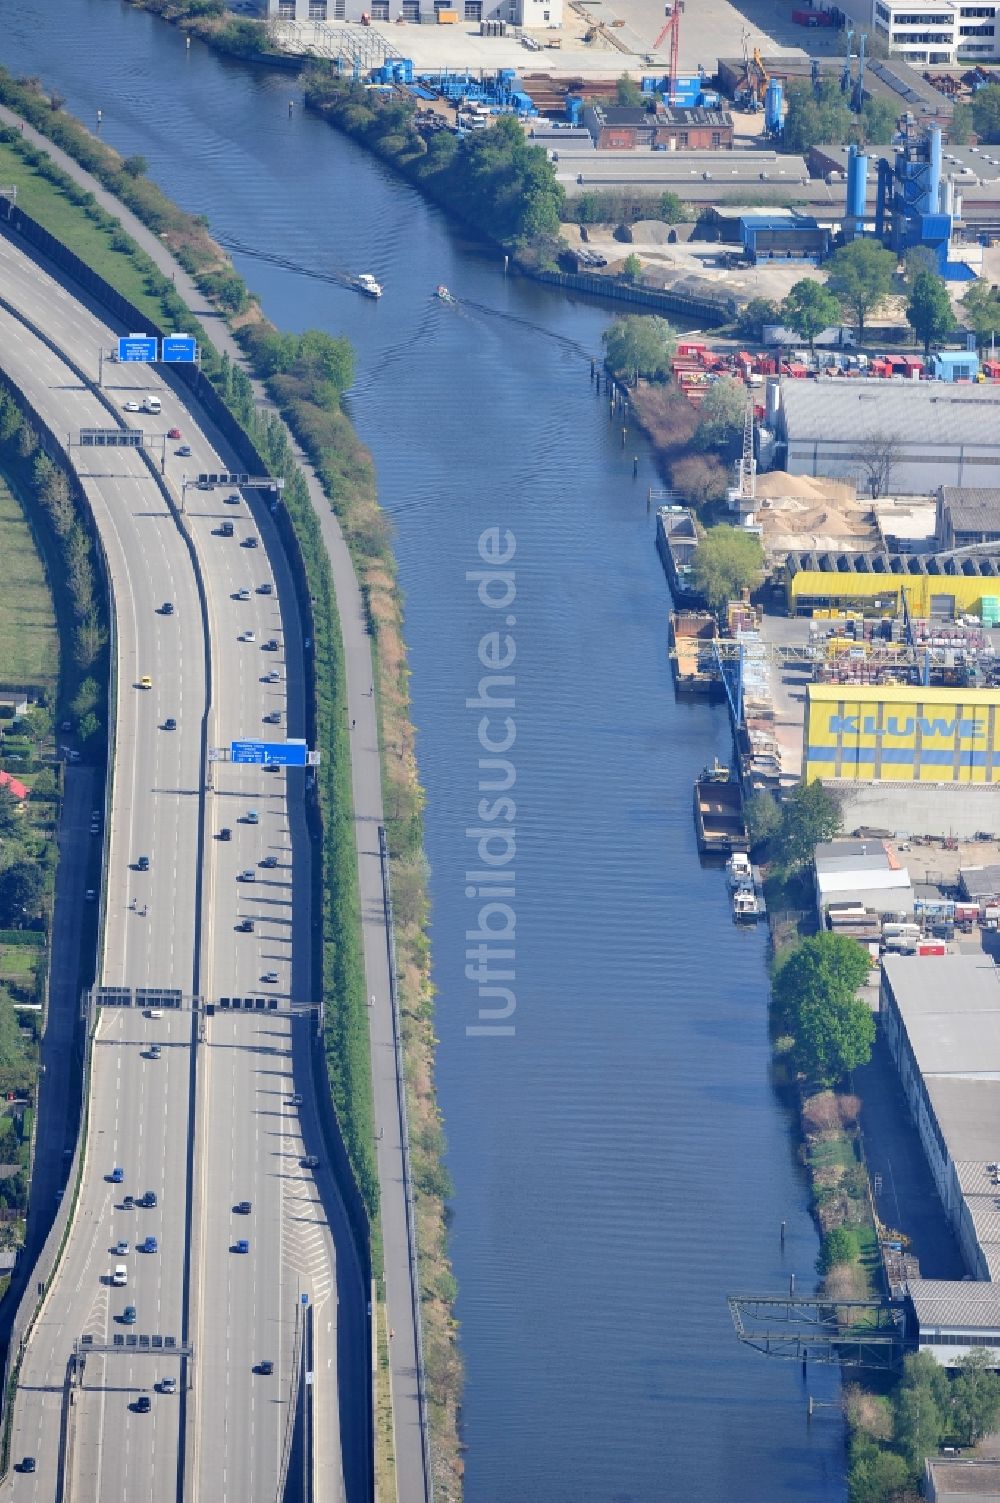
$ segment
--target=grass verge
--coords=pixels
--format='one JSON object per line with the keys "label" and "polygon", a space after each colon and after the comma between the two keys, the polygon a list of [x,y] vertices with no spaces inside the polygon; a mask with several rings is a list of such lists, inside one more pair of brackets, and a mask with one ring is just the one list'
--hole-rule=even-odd
{"label": "grass verge", "polygon": [[3,681],[11,687],[36,686],[52,697],[58,680],[58,641],[54,608],[42,561],[26,517],[8,486],[0,478],[0,535],[4,541],[0,553],[0,643]]}

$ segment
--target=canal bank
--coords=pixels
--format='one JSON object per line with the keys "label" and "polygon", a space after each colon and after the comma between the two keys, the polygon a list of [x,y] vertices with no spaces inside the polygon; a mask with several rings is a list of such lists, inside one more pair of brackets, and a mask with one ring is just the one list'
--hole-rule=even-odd
{"label": "canal bank", "polygon": [[[430,853],[440,1094],[448,1128],[459,1315],[468,1376],[463,1414],[469,1499],[506,1503],[534,1496],[598,1503],[622,1491],[645,1503],[664,1497],[838,1500],[842,1497],[840,1428],[829,1411],[807,1431],[798,1371],[760,1363],[734,1345],[724,1299],[727,1289],[784,1287],[790,1269],[811,1274],[817,1246],[784,1117],[769,1088],[763,936],[735,934],[716,873],[701,870],[694,847],[690,807],[692,778],[729,736],[719,708],[674,705],[666,654],[667,599],[644,498],[655,473],[642,444],[638,480],[587,380],[607,315],[521,278],[503,282],[495,259],[456,231],[373,158],[301,111],[287,118],[288,81],[218,58],[143,14],[86,0],[66,0],[61,49],[41,51],[41,11],[11,16],[4,45],[9,66],[53,80],[84,119],[103,107],[105,138],[148,159],[151,175],[222,235],[307,271],[237,252],[233,257],[279,327],[319,326],[350,335],[360,357],[349,410],[375,457],[381,501],[394,522]],[[477,735],[478,643],[492,621],[465,574],[482,567],[477,540],[493,525],[515,533],[517,668],[517,1007],[513,1040],[473,1039],[479,999],[465,977],[465,933],[480,905],[465,896],[480,797]],[[371,270],[387,289],[380,305],[367,304],[322,277],[338,269]],[[461,298],[450,310],[431,296],[442,281]]]}

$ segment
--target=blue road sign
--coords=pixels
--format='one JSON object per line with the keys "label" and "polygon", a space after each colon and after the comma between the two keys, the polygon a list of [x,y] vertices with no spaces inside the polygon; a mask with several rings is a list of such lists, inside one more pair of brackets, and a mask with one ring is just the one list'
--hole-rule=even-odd
{"label": "blue road sign", "polygon": [[156,362],[158,353],[158,342],[155,336],[150,336],[143,334],[134,334],[118,338],[118,360],[123,363],[140,362]]}
{"label": "blue road sign", "polygon": [[231,742],[230,756],[233,763],[295,767],[305,767],[307,763],[307,748],[305,740],[291,740],[281,743],[256,740],[235,741]]}
{"label": "blue road sign", "polygon": [[197,359],[197,344],[193,336],[181,334],[165,335],[162,341],[162,351],[161,358],[164,363],[195,363]]}

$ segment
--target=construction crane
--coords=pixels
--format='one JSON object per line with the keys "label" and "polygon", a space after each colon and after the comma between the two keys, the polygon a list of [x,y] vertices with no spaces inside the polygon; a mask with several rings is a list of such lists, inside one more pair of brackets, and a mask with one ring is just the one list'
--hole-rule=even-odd
{"label": "construction crane", "polygon": [[667,77],[668,87],[668,104],[677,103],[677,95],[679,72],[679,49],[680,17],[685,8],[683,0],[674,0],[665,9],[666,21],[655,41],[652,49],[655,54],[669,34],[670,42],[669,64]]}
{"label": "construction crane", "polygon": [[751,57],[748,46],[750,34],[749,30],[744,30],[743,35],[744,78],[736,94],[736,102],[754,111],[760,107],[769,79],[759,48],[755,46]]}

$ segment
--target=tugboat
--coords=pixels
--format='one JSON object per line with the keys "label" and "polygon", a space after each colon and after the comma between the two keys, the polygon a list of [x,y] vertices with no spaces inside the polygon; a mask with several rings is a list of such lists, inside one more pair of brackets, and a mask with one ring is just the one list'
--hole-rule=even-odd
{"label": "tugboat", "polygon": [[376,299],[381,298],[383,291],[382,287],[370,273],[361,273],[353,279],[351,284],[354,289],[369,297]]}

